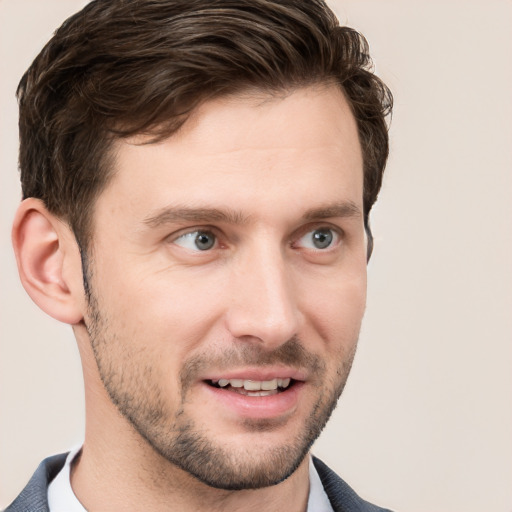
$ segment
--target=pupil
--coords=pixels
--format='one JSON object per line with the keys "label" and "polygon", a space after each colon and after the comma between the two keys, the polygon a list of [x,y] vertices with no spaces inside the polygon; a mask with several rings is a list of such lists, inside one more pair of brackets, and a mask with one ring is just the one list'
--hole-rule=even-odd
{"label": "pupil", "polygon": [[316,230],[313,235],[313,241],[316,248],[322,249],[327,247],[331,244],[333,236],[331,230]]}
{"label": "pupil", "polygon": [[201,232],[197,234],[195,241],[197,247],[201,250],[207,250],[213,247],[215,240],[214,236],[210,234],[202,232]]}

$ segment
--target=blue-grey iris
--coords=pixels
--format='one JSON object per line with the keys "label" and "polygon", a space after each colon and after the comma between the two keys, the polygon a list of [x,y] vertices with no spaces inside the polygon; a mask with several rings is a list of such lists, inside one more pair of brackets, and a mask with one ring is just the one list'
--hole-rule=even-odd
{"label": "blue-grey iris", "polygon": [[312,237],[314,246],[318,249],[323,249],[328,247],[332,243],[333,237],[332,231],[328,229],[319,229],[314,231]]}
{"label": "blue-grey iris", "polygon": [[210,249],[214,246],[215,242],[215,236],[211,233],[199,231],[196,236],[194,241],[197,248],[202,251]]}

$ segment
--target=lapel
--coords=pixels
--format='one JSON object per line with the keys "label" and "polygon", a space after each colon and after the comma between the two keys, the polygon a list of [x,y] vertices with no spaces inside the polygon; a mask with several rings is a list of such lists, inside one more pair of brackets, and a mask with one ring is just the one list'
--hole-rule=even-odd
{"label": "lapel", "polygon": [[313,456],[313,462],[318,473],[327,495],[335,512],[392,512],[373,505],[359,497],[354,490],[325,464],[317,458]]}
{"label": "lapel", "polygon": [[47,496],[47,489],[49,484],[63,467],[67,456],[67,453],[49,457],[42,461],[26,486],[20,494],[4,512],[49,512]]}

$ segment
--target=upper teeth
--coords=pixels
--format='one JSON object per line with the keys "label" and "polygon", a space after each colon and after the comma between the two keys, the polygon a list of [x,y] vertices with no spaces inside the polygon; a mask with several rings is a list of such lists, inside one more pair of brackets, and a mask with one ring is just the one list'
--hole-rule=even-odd
{"label": "upper teeth", "polygon": [[276,378],[271,380],[265,381],[248,380],[238,379],[220,379],[217,381],[211,381],[217,384],[221,387],[225,387],[230,384],[233,387],[239,388],[243,387],[244,389],[249,391],[268,390],[274,390],[278,388],[285,388],[289,386],[291,378],[280,379],[282,378]]}

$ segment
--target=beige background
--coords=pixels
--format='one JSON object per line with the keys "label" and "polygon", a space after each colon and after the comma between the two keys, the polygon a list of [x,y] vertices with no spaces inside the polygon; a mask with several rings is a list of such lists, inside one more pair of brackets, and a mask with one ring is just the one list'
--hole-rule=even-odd
{"label": "beige background", "polygon": [[[332,3],[342,21],[362,31],[369,40],[379,73],[394,90],[396,106],[392,129],[392,152],[383,191],[372,217],[377,246],[369,268],[369,300],[356,363],[341,403],[314,451],[368,499],[403,512],[512,512],[512,121],[512,2],[504,0],[476,1],[339,0]],[[10,224],[20,195],[16,167],[17,140],[15,90],[18,79],[57,25],[86,2],[82,0],[0,0],[0,131],[1,155],[0,200],[0,509],[15,497],[44,456],[68,449],[82,439],[84,419],[80,365],[71,330],[44,316],[28,299],[18,281],[9,240]]]}

